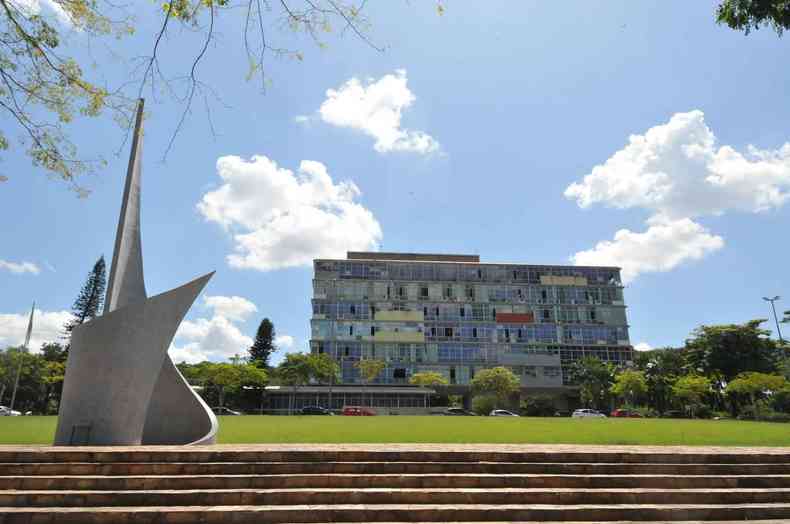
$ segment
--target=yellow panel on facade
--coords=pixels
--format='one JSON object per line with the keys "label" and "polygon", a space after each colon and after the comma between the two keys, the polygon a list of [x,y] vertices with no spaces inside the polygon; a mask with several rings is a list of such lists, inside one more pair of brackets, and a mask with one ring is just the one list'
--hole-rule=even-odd
{"label": "yellow panel on facade", "polygon": [[423,322],[424,318],[423,311],[377,311],[375,314],[375,321],[387,321],[410,322]]}
{"label": "yellow panel on facade", "polygon": [[402,332],[390,331],[377,331],[373,339],[375,343],[386,342],[409,343],[423,343],[425,340],[424,333],[420,332],[400,331]]}
{"label": "yellow panel on facade", "polygon": [[540,280],[541,284],[546,285],[554,285],[571,286],[575,285],[580,286],[586,286],[588,283],[586,277],[568,276],[541,275]]}

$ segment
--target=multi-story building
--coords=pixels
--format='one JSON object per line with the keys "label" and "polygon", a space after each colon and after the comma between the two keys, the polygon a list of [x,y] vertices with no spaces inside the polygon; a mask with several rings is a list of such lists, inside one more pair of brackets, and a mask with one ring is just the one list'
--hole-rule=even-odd
{"label": "multi-story building", "polygon": [[383,359],[388,364],[376,382],[383,384],[407,384],[411,375],[421,371],[439,371],[460,391],[479,370],[496,366],[510,367],[520,378],[523,389],[563,389],[570,384],[570,364],[584,356],[594,356],[608,363],[623,364],[633,360],[619,267],[551,266],[480,262],[478,255],[449,255],[366,252],[349,252],[346,260],[314,260],[311,351],[329,354],[340,363],[343,384],[361,383],[356,361],[367,358]]}

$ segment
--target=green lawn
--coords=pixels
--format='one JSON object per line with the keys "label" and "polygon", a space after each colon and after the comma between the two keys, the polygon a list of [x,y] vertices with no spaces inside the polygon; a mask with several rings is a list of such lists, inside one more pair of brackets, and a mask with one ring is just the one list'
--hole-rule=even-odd
{"label": "green lawn", "polygon": [[[232,416],[220,418],[220,443],[501,443],[543,443],[639,445],[790,446],[790,424],[756,422],[658,419],[624,419],[582,420],[566,418],[524,418],[380,416],[373,417]],[[56,417],[0,417],[0,444],[51,444],[56,422]]]}

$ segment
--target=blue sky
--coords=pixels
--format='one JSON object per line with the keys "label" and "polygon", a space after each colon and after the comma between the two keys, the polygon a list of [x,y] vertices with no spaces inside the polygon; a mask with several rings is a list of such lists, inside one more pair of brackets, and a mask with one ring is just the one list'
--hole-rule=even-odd
{"label": "blue sky", "polygon": [[[346,248],[481,254],[482,260],[550,264],[577,262],[621,264],[631,276],[625,290],[633,343],[678,346],[700,324],[740,322],[770,314],[762,295],[788,295],[782,309],[790,309],[787,232],[790,206],[784,204],[790,183],[790,105],[788,101],[790,40],[765,29],[746,36],[714,24],[715,1],[649,3],[611,0],[598,2],[447,2],[444,16],[437,15],[435,2],[379,2],[368,5],[372,41],[387,48],[382,54],[349,35],[327,35],[327,50],[284,31],[269,36],[304,52],[304,60],[269,58],[267,90],[245,80],[246,61],[240,41],[241,12],[222,13],[218,39],[198,71],[223,100],[212,105],[213,137],[200,101],[164,163],[162,157],[182,107],[166,97],[148,93],[143,175],[143,240],[148,294],[163,292],[208,271],[218,270],[175,341],[175,357],[220,359],[241,351],[263,316],[273,319],[284,349],[305,350],[309,336],[311,267],[304,262],[314,254],[329,256]],[[54,337],[94,260],[103,253],[110,260],[129,145],[116,156],[123,134],[109,121],[76,124],[73,138],[85,154],[104,154],[110,165],[97,176],[81,180],[93,193],[84,200],[31,166],[19,147],[3,154],[0,171],[10,179],[0,186],[0,260],[14,264],[31,263],[39,270],[0,263],[0,346],[21,342],[25,312],[33,299],[42,311],[34,343]],[[163,66],[182,74],[200,44],[195,34],[174,32],[166,42]],[[138,34],[115,44],[122,57],[146,54],[159,19],[153,10],[140,10]],[[117,83],[128,75],[125,65],[105,62],[90,72]]]}

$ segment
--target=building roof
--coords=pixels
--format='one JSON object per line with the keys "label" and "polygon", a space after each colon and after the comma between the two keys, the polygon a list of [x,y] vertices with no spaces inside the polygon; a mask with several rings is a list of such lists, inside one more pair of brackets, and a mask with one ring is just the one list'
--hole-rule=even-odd
{"label": "building roof", "polygon": [[347,252],[347,258],[316,258],[313,262],[346,262],[350,261],[359,262],[369,261],[384,262],[422,262],[456,264],[462,263],[486,266],[522,266],[526,267],[556,269],[554,268],[599,269],[621,271],[621,266],[585,266],[568,264],[564,265],[556,264],[537,264],[521,262],[480,262],[479,255],[451,254],[446,254],[378,252]]}
{"label": "building roof", "polygon": [[479,255],[457,254],[414,253],[378,252],[347,252],[347,260],[403,261],[443,262],[480,263]]}

